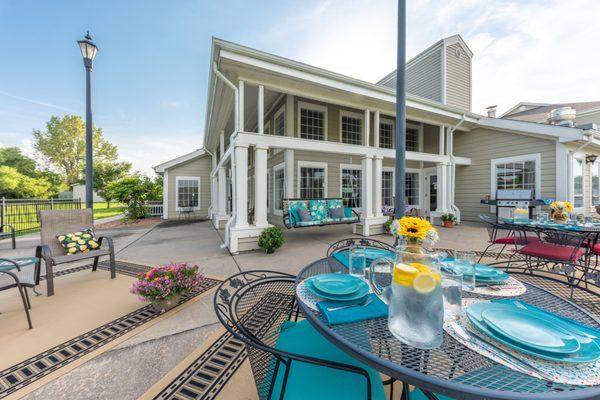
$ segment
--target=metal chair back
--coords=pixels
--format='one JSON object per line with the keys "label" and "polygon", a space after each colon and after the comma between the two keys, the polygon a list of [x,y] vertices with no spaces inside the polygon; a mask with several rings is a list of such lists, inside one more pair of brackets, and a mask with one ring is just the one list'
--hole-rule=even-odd
{"label": "metal chair back", "polygon": [[40,228],[41,244],[49,247],[53,256],[62,255],[66,254],[66,250],[57,239],[59,235],[76,232],[86,228],[93,228],[93,214],[91,209],[78,209],[76,210],[48,210],[40,211]]}
{"label": "metal chair back", "polygon": [[342,251],[349,250],[351,247],[358,246],[376,248],[390,251],[391,252],[395,252],[395,249],[393,245],[378,240],[362,237],[357,237],[353,238],[349,238],[341,240],[330,245],[326,253],[327,257],[331,257],[335,253]]}

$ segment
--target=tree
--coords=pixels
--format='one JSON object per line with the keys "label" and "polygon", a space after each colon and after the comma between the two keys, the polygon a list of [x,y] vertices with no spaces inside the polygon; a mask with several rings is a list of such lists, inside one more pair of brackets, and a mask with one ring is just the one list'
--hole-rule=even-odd
{"label": "tree", "polygon": [[[69,186],[82,180],[85,167],[85,123],[80,116],[67,115],[63,117],[53,116],[46,125],[46,130],[33,130],[34,148],[47,165],[59,171],[64,177],[66,182]],[[117,147],[104,139],[101,128],[93,127],[93,149],[94,163],[99,164],[116,162],[118,156]]]}
{"label": "tree", "polygon": [[2,165],[4,166],[0,166],[0,197],[17,198],[44,198],[48,197],[52,185],[46,178],[35,178],[27,176],[19,172],[16,168]]}
{"label": "tree", "polygon": [[107,190],[109,184],[125,177],[129,172],[131,168],[131,164],[127,162],[120,162],[108,163],[94,163],[93,178],[93,182],[94,190],[107,201],[108,208],[110,208],[110,202],[115,199],[111,197],[112,194],[110,190]]}
{"label": "tree", "polygon": [[142,218],[146,215],[147,211],[145,204],[146,201],[160,199],[162,195],[162,186],[157,188],[157,181],[141,175],[131,175],[111,183],[107,186],[106,190],[110,198],[117,200],[126,204],[126,217],[133,220]]}
{"label": "tree", "polygon": [[[7,148],[0,148],[0,165],[13,168],[16,171],[8,170],[4,170],[4,185],[16,178],[15,171],[24,176],[35,179],[34,181],[28,180],[24,180],[22,176],[17,179],[25,184],[37,182],[40,186],[41,190],[36,190],[32,188],[25,188],[22,190],[12,190],[7,186],[3,186],[7,193],[12,193],[9,197],[31,197],[24,194],[34,192],[39,194],[34,197],[53,197],[66,188],[60,175],[50,171],[40,171],[36,161],[22,153],[21,149],[17,147],[9,147]],[[49,189],[45,189],[49,184]]]}
{"label": "tree", "polygon": [[21,148],[15,147],[8,147],[6,148],[0,148],[0,165],[12,167],[22,174],[29,176],[35,176],[37,173],[37,165],[36,161],[22,154]]}

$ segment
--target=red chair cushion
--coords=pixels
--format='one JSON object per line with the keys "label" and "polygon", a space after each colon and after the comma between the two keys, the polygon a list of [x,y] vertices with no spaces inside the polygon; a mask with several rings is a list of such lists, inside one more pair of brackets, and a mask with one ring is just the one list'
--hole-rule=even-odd
{"label": "red chair cushion", "polygon": [[591,248],[592,252],[596,254],[600,254],[600,243],[597,243],[591,246]]}
{"label": "red chair cushion", "polygon": [[529,237],[525,238],[518,236],[517,237],[513,236],[508,237],[496,238],[496,239],[493,244],[515,244],[515,242],[518,244],[523,244],[530,243],[534,241],[538,241],[540,240],[536,237]]}
{"label": "red chair cushion", "polygon": [[537,241],[538,242],[529,243],[519,250],[519,253],[535,257],[556,260],[573,262],[583,255],[583,249],[570,246],[566,246],[541,242]]}

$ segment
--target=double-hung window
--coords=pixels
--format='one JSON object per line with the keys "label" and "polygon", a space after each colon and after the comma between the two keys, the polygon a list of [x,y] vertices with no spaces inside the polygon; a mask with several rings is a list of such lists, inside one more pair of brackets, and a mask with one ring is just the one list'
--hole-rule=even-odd
{"label": "double-hung window", "polygon": [[300,138],[304,139],[319,140],[324,141],[327,137],[326,133],[327,119],[327,108],[323,106],[300,102],[298,104],[299,114],[298,112],[299,117],[298,121],[299,127],[298,131]]}
{"label": "double-hung window", "polygon": [[284,106],[281,106],[279,110],[276,113],[274,117],[274,135],[281,136],[285,136],[285,110]]}
{"label": "double-hung window", "polygon": [[394,122],[390,120],[381,120],[379,130],[379,146],[382,148],[387,148],[389,149],[394,148]]}
{"label": "double-hung window", "polygon": [[597,161],[590,165],[591,192],[591,206],[595,206],[600,204],[600,161]]}
{"label": "double-hung window", "polygon": [[361,208],[361,175],[362,171],[360,166],[347,166],[341,165],[341,186],[340,184],[341,192],[341,196],[343,200],[344,206],[348,207],[357,208]]}
{"label": "double-hung window", "polygon": [[394,205],[394,172],[391,170],[382,170],[382,205],[393,207]]}
{"label": "double-hung window", "polygon": [[572,166],[573,173],[573,204],[574,208],[583,208],[584,204],[583,197],[583,170],[584,162],[583,157],[573,156],[573,168]]}
{"label": "double-hung window", "polygon": [[281,215],[282,209],[283,200],[285,196],[285,172],[284,163],[278,165],[273,168],[273,205],[275,214]]}
{"label": "double-hung window", "polygon": [[200,202],[199,198],[200,194],[200,177],[176,177],[176,211],[192,211],[200,209]]}
{"label": "double-hung window", "polygon": [[412,151],[416,152],[420,151],[421,130],[421,126],[416,124],[408,123],[406,125],[406,151]]}
{"label": "double-hung window", "polygon": [[298,168],[299,182],[298,180],[300,198],[305,199],[320,199],[325,198],[327,181],[326,176],[327,170],[326,163],[299,162]]}
{"label": "double-hung window", "polygon": [[420,177],[419,173],[415,172],[406,172],[405,179],[405,199],[406,205],[413,206],[419,208],[419,183]]}
{"label": "double-hung window", "polygon": [[532,154],[509,157],[491,160],[491,194],[495,196],[497,190],[505,189],[516,190],[531,190],[534,197],[540,197],[541,174],[540,170],[541,166],[541,157],[539,153]]}
{"label": "double-hung window", "polygon": [[[420,208],[420,173],[415,171],[407,171],[405,174],[405,204],[416,208]],[[381,188],[382,192],[382,205],[394,207],[395,185],[394,176],[395,176],[394,172],[391,168],[382,170],[382,184]]]}
{"label": "double-hung window", "polygon": [[342,143],[359,145],[363,143],[362,142],[363,119],[362,115],[348,112],[344,111],[340,111],[340,135]]}

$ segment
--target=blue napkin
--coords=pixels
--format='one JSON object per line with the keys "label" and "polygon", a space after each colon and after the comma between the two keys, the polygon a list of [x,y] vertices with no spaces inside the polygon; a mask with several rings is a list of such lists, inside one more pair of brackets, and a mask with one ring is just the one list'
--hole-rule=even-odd
{"label": "blue napkin", "polygon": [[[390,251],[382,249],[372,248],[366,248],[365,252],[366,254],[366,266],[369,267],[372,261],[377,258],[384,257],[390,258],[393,262],[394,257],[394,253]],[[333,257],[343,265],[348,268],[349,264],[349,251],[347,250],[333,253]]]}
{"label": "blue napkin", "polygon": [[[332,301],[322,301],[317,303],[317,307],[329,325],[341,324],[355,322],[370,319],[385,317],[388,315],[388,307],[378,296],[372,293],[367,296],[371,298],[371,302],[365,306],[355,306],[333,311],[329,311],[328,308],[344,306],[348,302]],[[359,300],[355,303],[360,305],[364,299]]]}

